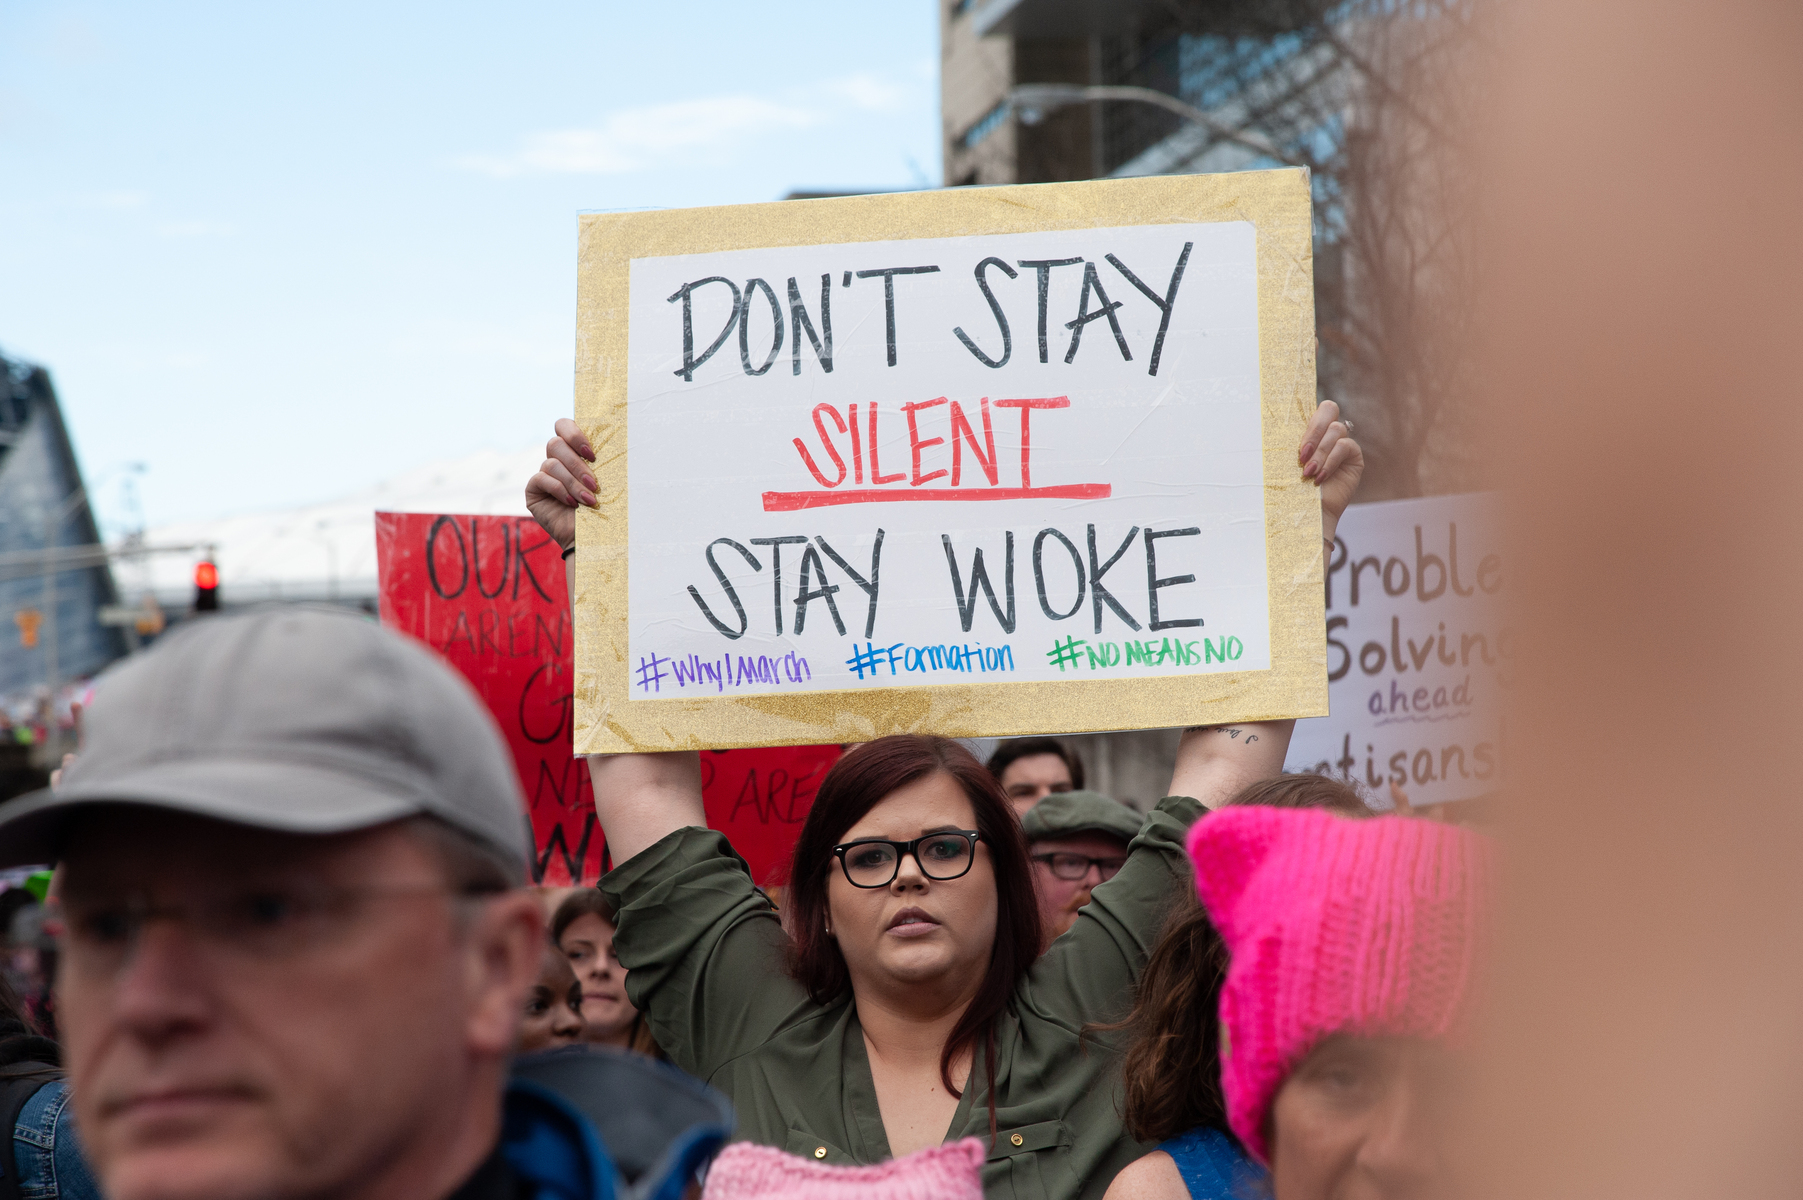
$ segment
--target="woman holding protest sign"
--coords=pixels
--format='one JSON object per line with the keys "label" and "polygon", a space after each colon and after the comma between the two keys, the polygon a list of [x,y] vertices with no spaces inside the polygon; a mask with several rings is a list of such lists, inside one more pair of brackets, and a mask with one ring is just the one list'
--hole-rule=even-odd
{"label": "woman holding protest sign", "polygon": [[[971,1134],[990,1145],[984,1187],[996,1197],[1100,1197],[1115,1173],[1145,1150],[1120,1127],[1117,1048],[1110,1034],[1083,1041],[1084,1026],[1123,1015],[1173,895],[1188,888],[1184,832],[1204,808],[1281,769],[1291,722],[1189,730],[1182,743],[1170,796],[1149,815],[1120,874],[1099,888],[1071,932],[1040,957],[1038,920],[1020,828],[998,784],[960,744],[931,736],[897,735],[857,747],[833,766],[805,821],[792,864],[787,932],[723,837],[706,829],[698,764],[694,754],[631,754],[590,758],[598,813],[617,866],[602,885],[619,919],[615,947],[637,1003],[671,1060],[729,1094],[738,1110],[740,1136],[821,1161],[872,1163]],[[573,546],[575,505],[596,505],[592,447],[572,422],[560,421],[543,468],[528,485],[528,505],[553,538]],[[1330,537],[1363,469],[1362,454],[1328,403],[1311,420],[1298,458],[1305,476],[1322,486],[1324,534]]]}

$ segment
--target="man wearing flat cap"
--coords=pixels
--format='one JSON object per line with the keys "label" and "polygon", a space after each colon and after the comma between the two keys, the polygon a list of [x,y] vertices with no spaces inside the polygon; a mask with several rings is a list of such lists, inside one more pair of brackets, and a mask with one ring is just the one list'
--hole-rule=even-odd
{"label": "man wearing flat cap", "polygon": [[[530,845],[516,774],[497,730],[469,686],[426,648],[350,614],[290,608],[200,620],[104,675],[85,714],[83,748],[57,788],[0,807],[0,866],[60,861],[65,933],[58,988],[71,1089],[83,1145],[110,1200],[491,1200],[602,1195],[613,1169],[577,1111],[551,1097],[508,1094],[503,1138],[503,1094],[515,1032],[545,944],[540,907],[523,888]],[[560,1170],[509,1151],[531,1136],[560,1145]]]}
{"label": "man wearing flat cap", "polygon": [[1035,888],[1048,944],[1073,926],[1079,909],[1089,902],[1093,888],[1114,877],[1126,860],[1129,844],[1144,822],[1141,815],[1108,797],[1087,790],[1052,793],[1033,806],[1021,820],[1028,843]]}

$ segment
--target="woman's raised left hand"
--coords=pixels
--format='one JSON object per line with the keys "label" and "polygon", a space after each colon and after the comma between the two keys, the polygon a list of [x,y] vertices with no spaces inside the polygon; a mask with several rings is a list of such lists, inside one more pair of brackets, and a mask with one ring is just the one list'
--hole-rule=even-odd
{"label": "woman's raised left hand", "polygon": [[1334,536],[1338,521],[1355,493],[1365,466],[1362,448],[1351,436],[1348,424],[1340,419],[1340,411],[1336,402],[1326,401],[1320,404],[1312,416],[1299,447],[1299,462],[1303,476],[1320,488],[1323,517],[1323,536],[1330,539]]}

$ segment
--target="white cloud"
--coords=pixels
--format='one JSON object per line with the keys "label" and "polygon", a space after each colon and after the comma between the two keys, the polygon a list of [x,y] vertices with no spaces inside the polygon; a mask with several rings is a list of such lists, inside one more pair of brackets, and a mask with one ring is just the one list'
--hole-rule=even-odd
{"label": "white cloud", "polygon": [[159,236],[172,239],[188,239],[210,237],[218,237],[222,238],[234,236],[237,231],[235,225],[204,220],[188,220],[161,224],[156,227],[156,231]]}
{"label": "white cloud", "polygon": [[61,66],[81,67],[104,61],[112,48],[109,41],[91,21],[79,16],[63,16],[56,19],[40,42],[39,49]]}
{"label": "white cloud", "polygon": [[502,178],[532,173],[622,174],[716,155],[737,143],[746,143],[784,131],[822,126],[855,112],[894,113],[921,102],[926,90],[920,77],[898,83],[875,73],[856,73],[784,93],[779,99],[747,95],[701,98],[627,109],[611,114],[596,126],[532,133],[511,154],[469,154],[453,160],[458,167]]}
{"label": "white cloud", "polygon": [[827,82],[823,88],[829,95],[848,102],[861,109],[887,112],[899,110],[909,100],[909,90],[890,83],[874,75],[862,73]]}
{"label": "white cloud", "polygon": [[777,131],[815,126],[827,118],[817,109],[750,96],[732,96],[683,101],[628,109],[611,115],[596,127],[529,134],[518,151],[503,156],[469,155],[455,160],[460,167],[503,178],[529,173],[613,174],[635,171],[725,148],[732,142],[752,139]]}

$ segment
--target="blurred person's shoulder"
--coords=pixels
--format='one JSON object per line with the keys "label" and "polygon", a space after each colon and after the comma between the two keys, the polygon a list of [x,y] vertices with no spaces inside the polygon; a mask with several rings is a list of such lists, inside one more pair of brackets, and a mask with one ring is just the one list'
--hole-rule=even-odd
{"label": "blurred person's shoulder", "polygon": [[1189,1192],[1171,1155],[1161,1150],[1154,1150],[1124,1167],[1109,1185],[1104,1200],[1189,1200]]}

